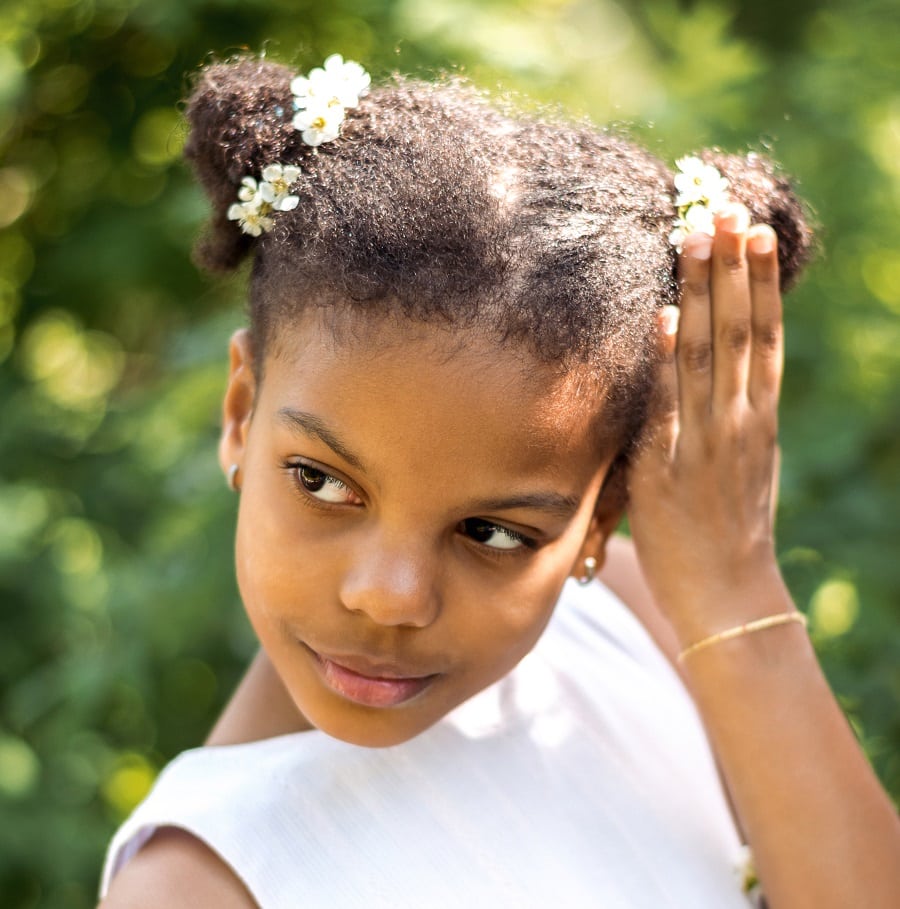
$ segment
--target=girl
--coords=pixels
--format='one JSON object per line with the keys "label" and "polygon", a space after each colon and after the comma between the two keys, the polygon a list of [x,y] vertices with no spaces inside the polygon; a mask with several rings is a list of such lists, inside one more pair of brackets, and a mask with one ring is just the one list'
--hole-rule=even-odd
{"label": "girl", "polygon": [[[202,74],[190,102],[187,153],[213,203],[213,224],[199,251],[203,265],[228,270],[251,251],[250,326],[232,338],[219,458],[240,501],[235,558],[241,595],[263,650],[207,744],[176,759],[112,843],[102,885],[106,906],[474,906],[746,907],[740,835],[751,844],[771,907],[894,907],[900,897],[900,826],[829,692],[777,567],[771,529],[781,338],[779,283],[789,283],[809,256],[810,233],[790,189],[763,160],[709,154],[682,162],[676,179],[652,156],[616,136],[503,111],[466,86],[395,81],[371,91],[363,69],[335,57],[306,77],[255,59],[211,67]],[[636,551],[611,536],[627,504]]]}

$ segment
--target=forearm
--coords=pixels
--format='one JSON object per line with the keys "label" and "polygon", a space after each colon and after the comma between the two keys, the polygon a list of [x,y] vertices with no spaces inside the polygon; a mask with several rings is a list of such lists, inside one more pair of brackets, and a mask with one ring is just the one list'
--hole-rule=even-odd
{"label": "forearm", "polygon": [[[744,635],[694,652],[684,661],[686,675],[750,842],[771,909],[844,909],[853,905],[876,909],[900,906],[900,820],[866,760],[821,671],[806,632],[799,624],[792,624]],[[766,594],[767,612],[774,615],[794,608],[786,589],[778,582]],[[753,595],[758,610],[760,590]]]}

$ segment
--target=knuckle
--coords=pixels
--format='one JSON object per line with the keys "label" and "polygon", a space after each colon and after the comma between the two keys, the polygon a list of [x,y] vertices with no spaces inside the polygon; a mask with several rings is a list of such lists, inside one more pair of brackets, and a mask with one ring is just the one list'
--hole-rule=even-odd
{"label": "knuckle", "polygon": [[689,372],[702,373],[709,371],[712,361],[712,345],[708,339],[688,341],[683,345],[681,350],[682,360]]}
{"label": "knuckle", "polygon": [[744,269],[745,263],[745,259],[736,251],[729,250],[723,253],[721,260],[721,265],[728,273],[732,274],[740,272]]}
{"label": "knuckle", "polygon": [[749,342],[751,335],[751,326],[748,320],[738,320],[730,322],[724,326],[720,334],[720,337],[727,350],[738,351],[745,349]]}
{"label": "knuckle", "polygon": [[709,295],[709,269],[690,268],[683,272],[679,283],[681,287],[681,291],[684,296],[695,297],[705,297]]}
{"label": "knuckle", "polygon": [[781,328],[779,322],[767,322],[754,325],[753,330],[753,338],[755,344],[763,354],[770,355],[777,353],[780,348],[781,342]]}
{"label": "knuckle", "polygon": [[779,278],[777,269],[765,267],[758,265],[752,269],[752,280],[754,284],[764,289],[777,288],[779,284]]}
{"label": "knuckle", "polygon": [[705,297],[709,295],[709,280],[697,276],[692,276],[684,280],[682,287],[685,296],[694,297]]}

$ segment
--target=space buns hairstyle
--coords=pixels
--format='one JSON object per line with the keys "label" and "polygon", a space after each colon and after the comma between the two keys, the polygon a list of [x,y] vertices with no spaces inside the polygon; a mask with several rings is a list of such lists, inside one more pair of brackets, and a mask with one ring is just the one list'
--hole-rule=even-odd
{"label": "space buns hairstyle", "polygon": [[[592,367],[607,392],[604,416],[619,422],[623,442],[637,430],[643,418],[654,362],[653,332],[658,308],[677,301],[676,251],[669,239],[677,217],[673,169],[623,136],[550,115],[543,118],[519,112],[454,78],[429,84],[396,76],[374,85],[345,112],[337,137],[312,148],[297,128],[291,84],[298,72],[254,57],[208,66],[199,73],[186,108],[190,131],[185,152],[212,204],[212,220],[196,251],[200,265],[215,272],[233,269],[251,250],[255,254],[250,285],[251,331],[262,352],[281,324],[310,305],[338,305],[373,315],[401,315],[418,321],[483,328],[503,343],[523,344],[540,360],[568,369],[582,363]],[[730,197],[746,205],[754,222],[769,223],[778,234],[782,284],[790,285],[810,256],[812,237],[800,202],[771,162],[756,153],[739,157],[706,150],[695,154],[727,179]],[[233,209],[245,179],[261,180],[263,171],[274,164],[293,168],[289,208],[275,212],[265,230],[253,237],[242,228]]]}

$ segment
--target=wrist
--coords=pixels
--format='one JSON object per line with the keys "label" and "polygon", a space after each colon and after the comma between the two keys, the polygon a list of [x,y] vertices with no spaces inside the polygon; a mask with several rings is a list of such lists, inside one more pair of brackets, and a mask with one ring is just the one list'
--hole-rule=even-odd
{"label": "wrist", "polygon": [[765,617],[747,622],[701,639],[689,645],[680,652],[677,657],[678,662],[683,663],[685,659],[693,654],[712,646],[746,635],[764,631],[794,622],[802,625],[805,629],[807,625],[807,617],[794,607],[782,613],[773,614]]}
{"label": "wrist", "polygon": [[666,601],[667,613],[682,651],[702,641],[724,634],[730,634],[736,629],[776,616],[797,613],[796,607],[774,562],[764,570],[754,573],[750,579],[712,580],[685,586],[669,595]]}

